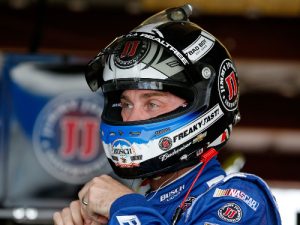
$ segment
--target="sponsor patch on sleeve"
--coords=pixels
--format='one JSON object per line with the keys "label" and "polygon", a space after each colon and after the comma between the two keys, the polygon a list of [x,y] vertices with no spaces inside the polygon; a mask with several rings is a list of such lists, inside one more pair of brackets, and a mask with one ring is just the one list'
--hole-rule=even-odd
{"label": "sponsor patch on sleeve", "polygon": [[120,225],[141,225],[141,222],[140,221],[136,215],[128,215],[124,216],[118,216],[116,217]]}
{"label": "sponsor patch on sleeve", "polygon": [[249,207],[255,211],[256,211],[259,206],[259,203],[254,199],[244,192],[240,190],[236,189],[231,189],[233,188],[227,189],[222,189],[216,188],[215,192],[214,193],[213,197],[231,197],[239,199],[246,203]]}

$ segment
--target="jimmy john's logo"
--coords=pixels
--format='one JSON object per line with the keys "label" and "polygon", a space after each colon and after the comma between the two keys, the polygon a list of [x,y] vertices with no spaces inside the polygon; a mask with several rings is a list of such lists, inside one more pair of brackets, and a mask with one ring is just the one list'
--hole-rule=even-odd
{"label": "jimmy john's logo", "polygon": [[227,222],[233,223],[237,223],[242,219],[243,213],[241,208],[238,204],[234,203],[228,203],[226,204],[218,210],[218,216],[223,220]]}
{"label": "jimmy john's logo", "polygon": [[112,144],[112,159],[114,162],[116,166],[123,168],[128,168],[137,167],[139,166],[139,162],[138,161],[142,160],[142,155],[137,155],[136,152],[130,142],[124,139],[116,139]]}
{"label": "jimmy john's logo", "polygon": [[227,59],[222,62],[219,73],[218,80],[218,86],[219,94],[221,101],[223,105],[228,111],[232,111],[236,109],[238,105],[238,96],[239,92],[238,87],[238,80],[236,70],[231,60]]}
{"label": "jimmy john's logo", "polygon": [[38,160],[44,169],[52,176],[66,183],[79,184],[83,183],[95,176],[99,174],[99,171],[106,171],[106,158],[102,146],[99,142],[99,126],[100,116],[102,112],[102,107],[103,97],[91,94],[84,91],[80,92],[65,93],[54,98],[46,104],[39,114],[34,126],[33,141],[34,151]]}
{"label": "jimmy john's logo", "polygon": [[160,139],[159,144],[160,149],[164,150],[165,151],[169,150],[172,146],[172,139],[168,137],[164,137]]}
{"label": "jimmy john's logo", "polygon": [[129,68],[133,66],[137,63],[142,59],[143,59],[147,52],[149,44],[149,42],[145,40],[141,39],[137,40],[138,39],[129,39],[120,45],[119,53],[115,57],[115,63],[117,67],[124,68]]}

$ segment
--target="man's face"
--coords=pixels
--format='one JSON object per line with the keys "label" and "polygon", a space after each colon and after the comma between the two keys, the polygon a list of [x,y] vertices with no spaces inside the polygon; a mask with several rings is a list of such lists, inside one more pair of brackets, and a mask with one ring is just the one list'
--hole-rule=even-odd
{"label": "man's face", "polygon": [[186,101],[168,92],[157,91],[149,90],[127,90],[122,93],[121,98],[121,103],[122,109],[121,114],[123,121],[128,122],[130,121],[145,120],[170,112],[174,110],[180,106],[184,106],[186,103]]}

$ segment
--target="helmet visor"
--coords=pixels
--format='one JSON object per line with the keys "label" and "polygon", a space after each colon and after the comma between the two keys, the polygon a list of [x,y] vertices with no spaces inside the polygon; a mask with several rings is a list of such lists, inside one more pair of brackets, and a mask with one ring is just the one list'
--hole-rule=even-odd
{"label": "helmet visor", "polygon": [[[169,43],[160,36],[139,30],[139,28],[147,25],[160,23],[164,23],[174,21],[187,21],[192,12],[192,6],[188,4],[183,6],[174,8],[170,8],[162,11],[156,14],[142,22],[139,26],[134,29],[127,35],[118,37],[100,52],[94,59],[89,62],[85,72],[85,76],[87,83],[92,91],[95,91],[102,87],[104,81],[102,76],[106,61],[113,55],[121,51],[122,42],[127,39],[131,39],[133,40],[122,49],[122,54],[127,54],[129,56],[135,52],[141,39],[147,39],[157,43],[168,50],[184,65],[188,65],[190,62],[182,52],[174,47],[171,43]],[[130,61],[126,62],[130,64]],[[146,47],[141,45],[139,46]]]}
{"label": "helmet visor", "polygon": [[85,72],[85,78],[91,90],[96,91],[108,81],[113,80],[116,82],[120,79],[129,79],[138,80],[142,78],[147,79],[158,79],[162,80],[167,79],[171,79],[185,82],[184,77],[176,77],[175,75],[184,70],[185,66],[189,64],[189,61],[183,53],[164,40],[164,39],[151,34],[147,34],[142,32],[136,32],[118,38],[96,56],[88,65]]}

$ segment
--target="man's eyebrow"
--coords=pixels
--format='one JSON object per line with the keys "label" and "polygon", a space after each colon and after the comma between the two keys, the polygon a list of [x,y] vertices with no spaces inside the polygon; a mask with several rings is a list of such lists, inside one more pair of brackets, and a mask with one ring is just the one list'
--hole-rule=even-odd
{"label": "man's eyebrow", "polygon": [[148,98],[158,96],[160,97],[161,95],[163,97],[168,95],[164,92],[152,92],[150,93],[146,93],[141,96],[144,98]]}

